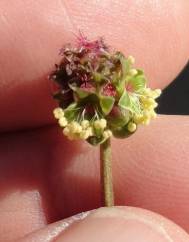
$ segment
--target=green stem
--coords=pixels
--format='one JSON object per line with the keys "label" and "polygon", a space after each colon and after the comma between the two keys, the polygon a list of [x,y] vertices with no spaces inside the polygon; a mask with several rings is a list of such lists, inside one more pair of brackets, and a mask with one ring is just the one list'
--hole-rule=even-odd
{"label": "green stem", "polygon": [[105,142],[100,145],[100,152],[101,170],[101,183],[102,189],[103,205],[107,207],[115,206],[114,205],[114,194],[113,190],[112,173],[112,167],[111,146],[110,139],[107,139]]}

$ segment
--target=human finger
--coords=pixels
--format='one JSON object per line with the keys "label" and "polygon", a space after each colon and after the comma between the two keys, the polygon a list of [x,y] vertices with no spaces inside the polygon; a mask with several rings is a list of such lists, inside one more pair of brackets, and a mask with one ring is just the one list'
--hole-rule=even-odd
{"label": "human finger", "polygon": [[131,54],[135,56],[137,60],[136,65],[144,69],[149,80],[149,86],[162,88],[172,81],[186,63],[188,59],[189,45],[189,32],[186,24],[189,17],[189,2],[180,0],[173,2],[168,0],[164,1],[132,1],[132,5],[129,1],[112,1],[108,0],[98,1],[47,1],[41,0],[36,3],[30,1],[26,3],[20,0],[16,1],[1,1],[0,6],[0,34],[1,38],[0,45],[0,110],[1,114],[0,125],[0,131],[40,126],[54,122],[51,113],[53,108],[56,104],[52,101],[50,86],[47,76],[52,69],[55,62],[59,61],[57,54],[62,45],[68,42],[72,42],[74,38],[73,32],[76,33],[80,28],[90,38],[95,38],[102,35],[110,45],[116,49],[121,50],[127,55]]}
{"label": "human finger", "polygon": [[139,208],[123,207],[113,207],[111,208],[101,208],[94,211],[91,211],[81,215],[77,215],[67,220],[58,222],[32,234],[20,240],[20,242],[39,241],[49,242],[54,241],[59,242],[63,241],[68,242],[76,241],[81,242],[107,242],[105,241],[114,242],[128,242],[132,241],[149,242],[153,241],[160,242],[185,242],[189,241],[189,236],[184,230],[169,220],[157,214]]}
{"label": "human finger", "polygon": [[[1,234],[6,229],[10,229],[10,224],[3,221],[13,221],[15,214],[12,208],[17,206],[20,200],[20,188],[23,195],[26,194],[22,207],[31,207],[31,211],[36,212],[34,218],[41,221],[45,224],[70,216],[79,212],[92,209],[100,206],[99,158],[98,147],[94,148],[83,142],[71,142],[65,139],[59,129],[55,127],[46,128],[16,133],[2,136],[0,140],[1,176],[0,203],[1,215],[0,222]],[[136,134],[125,140],[114,140],[112,145],[113,153],[113,173],[116,203],[122,205],[138,206],[155,211],[168,217],[183,227],[187,230],[189,229],[188,218],[188,206],[187,202],[189,198],[188,177],[188,128],[188,117],[166,116],[160,116],[149,128],[144,127],[139,129]],[[23,223],[28,220],[28,215],[23,213],[21,208],[17,210],[17,218],[21,213]],[[14,194],[14,203],[10,203],[10,197]],[[31,232],[36,227],[29,226]],[[36,194],[38,194],[36,201]]]}

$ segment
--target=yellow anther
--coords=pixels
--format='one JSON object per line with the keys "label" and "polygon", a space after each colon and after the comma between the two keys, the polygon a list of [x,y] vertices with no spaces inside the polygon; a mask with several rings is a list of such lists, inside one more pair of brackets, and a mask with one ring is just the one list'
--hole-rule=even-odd
{"label": "yellow anther", "polygon": [[94,123],[94,127],[97,129],[104,129],[106,127],[107,123],[108,122],[104,119],[99,119],[101,120],[96,120]]}
{"label": "yellow anther", "polygon": [[156,103],[154,99],[152,98],[148,98],[147,101],[150,105],[154,105]]}
{"label": "yellow anther", "polygon": [[144,88],[142,92],[144,95],[151,96],[151,94],[152,90],[150,88],[146,88],[145,89]]}
{"label": "yellow anther", "polygon": [[103,133],[103,137],[106,139],[110,138],[112,135],[112,131],[110,130],[105,130]]}
{"label": "yellow anther", "polygon": [[77,128],[76,133],[80,133],[82,130],[82,129],[81,125],[78,124]]}
{"label": "yellow anther", "polygon": [[157,101],[156,103],[155,101],[152,106],[153,109],[157,107],[158,105]]}
{"label": "yellow anther", "polygon": [[80,138],[85,140],[86,139],[90,136],[90,134],[88,130],[82,130],[80,133]]}
{"label": "yellow anther", "polygon": [[135,69],[130,69],[129,72],[130,75],[133,76],[137,74],[139,72]]}
{"label": "yellow anther", "polygon": [[93,128],[92,127],[88,127],[87,129],[87,133],[88,131],[89,136],[93,136]]}
{"label": "yellow anther", "polygon": [[88,120],[83,120],[81,123],[81,125],[83,129],[87,129],[88,128],[90,124]]}
{"label": "yellow anther", "polygon": [[66,118],[65,117],[61,117],[58,121],[60,126],[63,127],[65,127],[68,123]]}
{"label": "yellow anther", "polygon": [[144,117],[143,122],[141,122],[145,125],[149,125],[150,121],[150,118],[148,117]]}
{"label": "yellow anther", "polygon": [[57,119],[59,119],[64,116],[64,112],[62,108],[58,107],[59,108],[55,108],[53,111],[54,117]]}
{"label": "yellow anther", "polygon": [[143,117],[143,115],[139,114],[137,115],[135,115],[134,120],[136,124],[138,124],[142,123]]}
{"label": "yellow anther", "polygon": [[133,56],[128,56],[127,60],[131,63],[129,64],[134,64],[135,62],[135,60]]}
{"label": "yellow anther", "polygon": [[156,98],[160,96],[162,92],[161,89],[155,89],[154,92],[156,94],[155,97]]}
{"label": "yellow anther", "polygon": [[63,134],[66,136],[68,136],[70,133],[70,129],[67,127],[66,126],[63,130]]}
{"label": "yellow anther", "polygon": [[145,102],[144,100],[143,102],[144,106],[148,109],[152,109],[156,108],[158,104],[156,102],[153,98],[149,97],[151,98],[146,98]]}
{"label": "yellow anther", "polygon": [[101,127],[103,129],[107,126],[107,122],[106,119],[100,119]]}
{"label": "yellow anther", "polygon": [[101,128],[101,124],[100,120],[95,120],[94,125],[94,126],[96,129],[100,129]]}
{"label": "yellow anther", "polygon": [[68,137],[69,140],[76,140],[80,138],[78,134],[74,133],[72,133],[70,132],[67,137]]}
{"label": "yellow anther", "polygon": [[152,110],[150,114],[151,116],[151,118],[156,118],[157,116],[156,112],[153,110]]}
{"label": "yellow anther", "polygon": [[71,122],[69,126],[72,133],[80,133],[82,131],[82,127],[81,126],[78,122],[74,121],[72,122]]}
{"label": "yellow anther", "polygon": [[135,123],[131,122],[129,122],[128,127],[127,125],[128,131],[132,132],[136,131],[137,125]]}

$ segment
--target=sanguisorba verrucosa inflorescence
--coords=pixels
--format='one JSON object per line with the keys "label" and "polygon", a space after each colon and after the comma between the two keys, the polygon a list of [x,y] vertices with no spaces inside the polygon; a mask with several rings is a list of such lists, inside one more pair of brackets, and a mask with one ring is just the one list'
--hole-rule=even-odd
{"label": "sanguisorba verrucosa inflorescence", "polygon": [[69,44],[62,48],[60,53],[62,58],[59,64],[55,65],[55,70],[50,74],[50,79],[56,83],[58,88],[53,97],[59,102],[59,107],[54,109],[54,116],[58,121],[63,130],[64,135],[71,139],[82,139],[87,141],[93,145],[101,144],[113,135],[119,138],[124,138],[129,136],[135,132],[139,124],[148,124],[152,118],[156,118],[156,114],[154,110],[157,106],[155,99],[162,93],[160,89],[151,90],[147,85],[147,81],[143,71],[133,67],[134,59],[132,56],[125,57],[120,51],[114,52],[105,44],[102,38],[90,42],[86,37],[80,34],[77,39],[75,46]]}

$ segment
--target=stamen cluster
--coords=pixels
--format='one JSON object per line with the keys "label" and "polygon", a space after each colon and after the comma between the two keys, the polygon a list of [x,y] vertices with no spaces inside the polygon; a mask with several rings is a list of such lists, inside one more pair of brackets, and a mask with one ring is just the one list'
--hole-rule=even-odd
{"label": "stamen cluster", "polygon": [[69,122],[65,116],[62,108],[58,107],[59,108],[55,108],[53,112],[55,117],[58,121],[59,125],[63,128],[63,134],[68,137],[68,139],[72,140],[77,139],[81,139],[86,140],[94,137],[102,137],[101,142],[105,141],[108,138],[112,136],[112,134],[111,130],[107,128],[107,123],[106,119],[98,119],[90,121],[86,119],[81,120],[80,122],[78,121],[73,121]]}
{"label": "stamen cluster", "polygon": [[58,87],[53,97],[59,101],[59,107],[54,110],[54,115],[63,129],[64,135],[71,139],[81,139],[86,140],[93,145],[101,144],[112,135],[119,138],[127,137],[135,132],[139,124],[149,124],[150,120],[156,117],[155,109],[157,106],[156,98],[161,94],[161,89],[152,90],[146,87],[146,78],[142,70],[133,68],[134,60],[132,56],[126,57],[120,52],[111,52],[104,42],[102,38],[94,41],[90,41],[80,33],[75,47],[68,45],[61,49],[62,58],[60,64],[56,65],[56,69],[50,74],[50,79],[56,83]]}

